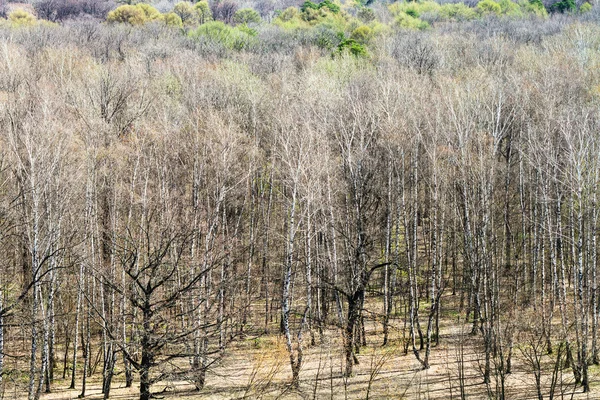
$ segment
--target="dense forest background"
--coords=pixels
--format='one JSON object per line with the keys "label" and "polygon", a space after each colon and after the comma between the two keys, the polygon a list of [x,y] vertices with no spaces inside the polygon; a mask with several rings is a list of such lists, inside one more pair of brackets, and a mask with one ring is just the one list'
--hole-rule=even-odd
{"label": "dense forest background", "polygon": [[[366,398],[411,397],[407,392],[377,392],[378,375],[391,366],[410,365],[411,377],[428,371],[439,398],[560,398],[578,393],[594,398],[600,387],[599,319],[600,153],[600,15],[592,3],[486,0],[474,4],[421,2],[363,3],[260,1],[246,4],[225,0],[195,3],[117,4],[100,0],[44,0],[30,4],[1,3],[0,49],[0,392],[4,397],[37,399],[53,392],[85,396],[92,389],[109,399],[111,388],[132,387],[130,394],[144,400],[169,382],[186,383],[201,396],[228,376],[222,370],[244,351],[261,360],[226,397]],[[362,376],[369,377],[355,394],[347,390]]]}

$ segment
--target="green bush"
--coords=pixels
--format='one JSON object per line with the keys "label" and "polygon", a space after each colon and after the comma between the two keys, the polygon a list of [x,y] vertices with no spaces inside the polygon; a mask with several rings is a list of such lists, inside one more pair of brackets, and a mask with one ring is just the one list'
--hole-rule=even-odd
{"label": "green bush", "polygon": [[280,12],[277,18],[283,22],[287,22],[298,17],[300,14],[297,8],[292,6],[288,7],[284,11]]}
{"label": "green bush", "polygon": [[107,21],[111,23],[127,23],[133,25],[140,25],[146,22],[145,14],[141,9],[136,6],[130,5],[124,5],[118,7],[114,10],[108,13],[107,17]]}
{"label": "green bush", "polygon": [[329,9],[332,13],[336,14],[340,12],[340,7],[336,4],[329,0],[325,0],[317,4],[307,0],[302,4],[301,9],[303,13],[309,10],[319,10],[323,8]]}
{"label": "green bush", "polygon": [[317,10],[319,9],[319,6],[309,0],[307,0],[302,4],[301,8],[300,8],[302,12],[306,12],[305,11],[310,9]]}
{"label": "green bush", "polygon": [[160,20],[162,17],[162,15],[157,9],[150,5],[145,3],[138,3],[138,4],[134,6],[136,7],[142,11],[147,22],[156,20]]}
{"label": "green bush", "polygon": [[562,1],[552,4],[549,8],[551,12],[566,13],[574,12],[577,8],[574,0],[562,0]]}
{"label": "green bush", "polygon": [[240,25],[235,28],[237,31],[242,32],[252,37],[257,36],[258,34],[257,30],[253,29],[248,26],[244,24],[242,25]]}
{"label": "green bush", "polygon": [[586,13],[591,11],[592,9],[592,5],[588,2],[584,2],[580,7],[579,12],[582,13]]}
{"label": "green bush", "polygon": [[205,24],[199,27],[192,33],[192,37],[206,37],[218,42],[223,43],[227,43],[230,39],[232,28],[220,21],[213,21]]}
{"label": "green bush", "polygon": [[547,11],[544,5],[541,0],[529,0],[522,3],[522,7],[525,11],[542,17],[547,16]]}
{"label": "green bush", "polygon": [[498,3],[501,9],[501,13],[504,15],[514,17],[519,17],[523,15],[523,14],[519,5],[510,0],[499,0]]}
{"label": "green bush", "polygon": [[183,1],[176,4],[173,9],[173,12],[179,16],[181,20],[184,25],[194,25],[198,23],[198,14],[195,8],[192,4],[188,2]]}
{"label": "green bush", "polygon": [[155,8],[145,3],[139,3],[135,5],[123,5],[108,13],[107,20],[108,22],[117,23],[127,23],[133,25],[140,25],[152,21],[163,19],[163,15]]}
{"label": "green bush", "polygon": [[502,10],[500,5],[494,1],[492,0],[482,0],[477,4],[476,8],[479,13],[483,15],[491,14],[495,14],[497,15],[501,14]]}
{"label": "green bush", "polygon": [[367,56],[368,54],[364,46],[359,43],[353,39],[344,39],[338,46],[338,53],[342,53],[347,51],[351,54],[355,56]]}
{"label": "green bush", "polygon": [[340,6],[336,4],[329,0],[325,0],[318,4],[320,9],[325,7],[329,9],[332,13],[336,14],[340,12]]}
{"label": "green bush", "polygon": [[35,24],[37,20],[35,16],[24,10],[17,9],[8,14],[8,19],[13,26],[31,26]]}
{"label": "green bush", "polygon": [[256,33],[255,31],[244,26],[238,27],[232,27],[220,21],[211,21],[199,26],[198,28],[190,33],[191,37],[196,39],[205,38],[221,44],[226,48],[230,49],[241,50],[247,48],[252,42]]}
{"label": "green bush", "polygon": [[419,12],[416,9],[412,8],[410,9],[408,9],[404,12],[408,15],[415,18],[419,18],[420,16]]}
{"label": "green bush", "polygon": [[197,2],[194,6],[197,15],[198,21],[201,25],[207,22],[212,21],[212,12],[207,1],[204,0]]}
{"label": "green bush", "polygon": [[173,12],[170,12],[163,15],[163,19],[166,25],[171,26],[177,27],[181,27],[184,25],[180,16]]}
{"label": "green bush", "polygon": [[243,8],[236,11],[233,17],[233,21],[237,24],[261,23],[261,18],[258,12],[251,8]]}
{"label": "green bush", "polygon": [[351,39],[352,39],[359,43],[364,44],[368,43],[371,38],[372,38],[373,34],[372,29],[365,25],[362,25],[357,28],[353,31],[351,35]]}
{"label": "green bush", "polygon": [[441,18],[445,20],[464,21],[468,21],[477,18],[477,14],[474,9],[471,8],[462,3],[455,3],[453,4],[444,4],[440,9],[439,14]]}
{"label": "green bush", "polygon": [[429,24],[426,22],[412,16],[402,11],[396,18],[396,23],[400,28],[418,30],[423,30],[429,28]]}
{"label": "green bush", "polygon": [[438,14],[440,10],[441,6],[437,3],[433,1],[429,1],[409,2],[402,1],[391,4],[388,8],[392,14],[392,15],[397,16],[404,12],[405,13],[416,18],[418,18],[422,15],[426,13],[431,14]]}

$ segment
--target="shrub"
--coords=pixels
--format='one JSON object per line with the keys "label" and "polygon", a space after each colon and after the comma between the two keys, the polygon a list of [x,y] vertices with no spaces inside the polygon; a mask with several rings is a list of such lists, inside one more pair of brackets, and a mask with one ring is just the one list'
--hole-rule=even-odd
{"label": "shrub", "polygon": [[236,11],[233,17],[233,21],[237,24],[261,23],[261,18],[258,12],[251,8],[243,8]]}
{"label": "shrub", "polygon": [[145,3],[140,3],[134,6],[132,5],[123,5],[108,13],[107,20],[109,22],[128,23],[132,25],[140,25],[150,21],[159,20],[163,18],[162,14],[155,8]]}
{"label": "shrub", "polygon": [[320,10],[321,8],[327,7],[332,13],[336,14],[340,12],[340,6],[336,4],[329,0],[325,0],[318,4]]}
{"label": "shrub", "polygon": [[372,30],[368,26],[364,25],[357,27],[353,32],[352,31],[351,38],[359,43],[364,44],[368,43],[371,38],[372,38],[373,34]]}
{"label": "shrub", "polygon": [[494,14],[498,15],[500,14],[502,10],[500,5],[494,1],[492,0],[483,0],[478,3],[476,7],[478,12],[483,15],[490,14]]}
{"label": "shrub", "polygon": [[471,8],[462,3],[457,3],[453,4],[447,4],[443,5],[440,9],[440,17],[445,20],[466,21],[472,20],[477,17],[477,13]]}
{"label": "shrub", "polygon": [[145,23],[146,21],[144,12],[136,6],[128,5],[123,5],[108,13],[107,21],[113,23],[127,23],[133,25],[139,25]]}
{"label": "shrub", "polygon": [[181,20],[184,25],[193,25],[198,23],[198,14],[196,10],[192,4],[188,2],[183,1],[176,4],[173,9],[173,12],[179,16]]}
{"label": "shrub", "polygon": [[306,8],[302,13],[302,19],[306,21],[316,21],[321,15],[320,11],[317,9],[310,8]]}
{"label": "shrub", "polygon": [[160,20],[162,17],[162,15],[157,9],[150,5],[145,3],[139,3],[134,7],[136,7],[142,11],[147,22],[150,21],[156,20]]}
{"label": "shrub", "polygon": [[336,14],[340,12],[340,7],[336,4],[329,0],[325,0],[317,4],[307,0],[302,4],[301,9],[302,12],[306,12],[308,10],[318,10],[326,8],[333,13]]}
{"label": "shrub", "polygon": [[384,24],[377,21],[373,21],[369,26],[372,32],[372,37],[379,36],[391,35],[392,33],[392,29],[388,24]]}
{"label": "shrub", "polygon": [[169,12],[169,13],[164,14],[163,19],[166,25],[170,26],[181,27],[184,25],[180,16],[173,12]]}
{"label": "shrub", "polygon": [[301,7],[301,11],[304,12],[309,9],[318,10],[319,8],[319,6],[309,0],[308,0],[304,2]]}
{"label": "shrub", "polygon": [[501,9],[501,13],[504,15],[515,17],[522,16],[521,7],[520,9],[519,5],[510,0],[499,0],[498,3]]}
{"label": "shrub", "polygon": [[523,7],[526,11],[537,15],[542,17],[547,16],[547,11],[544,5],[541,0],[530,0],[523,3]]}
{"label": "shrub", "polygon": [[231,27],[227,26],[227,25],[220,21],[214,21],[205,24],[197,28],[192,34],[193,37],[199,37],[203,36],[214,40],[223,43],[228,41],[231,34]]}
{"label": "shrub", "polygon": [[418,18],[425,13],[436,14],[438,13],[441,7],[439,4],[433,1],[425,1],[421,2],[398,2],[391,4],[388,8],[392,14],[392,15],[397,16],[403,12],[413,17]]}
{"label": "shrub", "polygon": [[194,6],[197,15],[198,21],[201,25],[212,20],[212,13],[208,3],[206,0],[204,0],[197,2]]}
{"label": "shrub", "polygon": [[225,24],[220,21],[211,21],[199,26],[195,31],[191,32],[190,36],[196,39],[204,38],[222,45],[226,48],[239,50],[247,48],[251,44],[256,33],[254,30],[242,27],[235,28]]}
{"label": "shrub", "polygon": [[291,6],[287,8],[283,11],[279,13],[278,18],[280,20],[283,22],[287,22],[299,16],[300,13],[296,7]]}
{"label": "shrub", "polygon": [[342,53],[346,51],[355,56],[367,56],[368,54],[364,46],[359,43],[353,39],[344,39],[338,46],[338,53]]}
{"label": "shrub", "polygon": [[12,25],[17,26],[31,26],[35,24],[36,20],[35,16],[24,10],[17,9],[8,14],[8,19]]}
{"label": "shrub", "polygon": [[562,1],[552,4],[549,8],[551,12],[566,13],[572,12],[576,11],[577,8],[574,0],[562,0]]}
{"label": "shrub", "polygon": [[413,8],[409,9],[408,8],[405,12],[406,14],[415,18],[419,18],[420,15],[418,11]]}
{"label": "shrub", "polygon": [[396,18],[396,22],[397,26],[406,29],[423,30],[429,27],[428,23],[412,16],[402,11]]}
{"label": "shrub", "polygon": [[580,7],[579,11],[581,12],[579,13],[586,13],[591,11],[592,9],[592,5],[588,2],[584,2]]}

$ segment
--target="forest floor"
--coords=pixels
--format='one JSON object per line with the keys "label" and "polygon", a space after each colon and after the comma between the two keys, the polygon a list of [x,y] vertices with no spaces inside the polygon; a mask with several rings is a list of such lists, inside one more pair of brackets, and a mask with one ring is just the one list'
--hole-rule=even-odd
{"label": "forest floor", "polygon": [[[471,324],[458,324],[455,318],[446,315],[441,321],[440,345],[431,348],[430,369],[423,370],[411,350],[405,355],[401,337],[402,324],[391,331],[393,340],[386,347],[382,346],[382,324],[367,325],[367,346],[362,348],[352,377],[345,379],[342,374],[343,359],[341,334],[333,330],[327,331],[321,339],[315,331],[316,345],[309,346],[310,337],[306,336],[306,346],[299,388],[290,388],[291,372],[287,351],[282,337],[275,335],[248,337],[233,343],[219,363],[207,373],[206,388],[197,393],[189,382],[158,382],[152,389],[160,398],[169,399],[424,399],[460,399],[459,371],[461,347],[464,361],[465,397],[469,399],[495,398],[487,391],[495,392],[497,380],[493,375],[490,386],[483,383],[482,374],[484,355],[480,336],[469,336]],[[521,349],[526,351],[532,347],[524,343],[515,343],[512,373],[505,376],[505,399],[538,399],[533,372]],[[600,399],[600,366],[590,366],[591,393],[582,393],[581,387],[574,387],[570,369],[565,369],[559,374],[554,399]],[[52,393],[41,395],[44,400],[75,399],[82,390],[67,390],[70,380],[55,380]],[[110,399],[134,399],[138,397],[137,380],[133,388],[125,388],[123,375],[116,375],[111,391]],[[542,380],[544,400],[548,397],[555,355],[543,354],[542,359]],[[87,383],[86,399],[102,399],[100,374],[96,373]],[[6,391],[4,398],[25,398],[24,393]],[[525,320],[533,316],[524,315],[516,318]]]}

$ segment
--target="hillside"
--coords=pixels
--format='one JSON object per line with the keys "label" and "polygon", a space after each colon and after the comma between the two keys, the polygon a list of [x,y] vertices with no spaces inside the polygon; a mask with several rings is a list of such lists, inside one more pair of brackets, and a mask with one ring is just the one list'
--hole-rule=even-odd
{"label": "hillside", "polygon": [[473,4],[423,2],[271,4],[272,8],[230,2],[110,4],[101,0],[58,1],[10,6],[0,24],[0,389],[5,398],[51,399],[68,398],[305,398],[510,399],[595,398],[600,396],[598,255],[600,174],[600,13],[589,3],[488,0]]}

